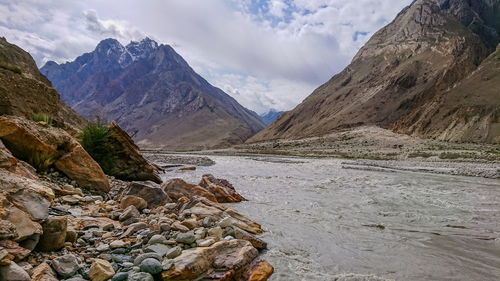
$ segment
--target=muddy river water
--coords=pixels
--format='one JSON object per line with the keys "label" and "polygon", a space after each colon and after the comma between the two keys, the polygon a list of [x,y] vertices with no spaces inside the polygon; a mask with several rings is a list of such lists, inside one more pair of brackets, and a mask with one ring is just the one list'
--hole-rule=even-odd
{"label": "muddy river water", "polygon": [[268,231],[260,237],[268,242],[270,248],[263,256],[276,267],[272,280],[475,280],[479,281],[500,280],[500,180],[406,172],[382,172],[342,169],[342,160],[330,159],[301,159],[210,156],[217,164],[207,167],[200,167],[195,171],[182,172],[177,170],[168,172],[167,177],[180,177],[192,182],[198,182],[202,174],[209,173],[228,179],[243,196],[250,201],[230,206],[261,224]]}

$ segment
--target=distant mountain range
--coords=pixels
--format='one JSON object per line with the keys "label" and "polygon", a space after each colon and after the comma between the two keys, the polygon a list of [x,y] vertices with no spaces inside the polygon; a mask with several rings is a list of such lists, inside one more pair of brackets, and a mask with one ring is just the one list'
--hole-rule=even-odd
{"label": "distant mountain range", "polygon": [[249,142],[255,142],[276,139],[293,139],[324,135],[337,130],[366,125],[374,125],[411,135],[448,141],[500,143],[500,52],[497,48],[500,38],[500,0],[416,0],[399,14],[394,21],[376,33],[356,55],[349,66],[315,91],[293,110],[285,113],[273,124],[253,137]]}
{"label": "distant mountain range", "polygon": [[221,90],[213,86],[195,72],[181,56],[169,45],[161,45],[148,38],[138,42],[133,42],[124,46],[114,39],[107,39],[100,42],[94,51],[81,55],[73,61],[61,64],[49,60],[40,70],[51,82],[53,86],[61,93],[62,99],[89,120],[99,116],[111,121],[115,120],[127,131],[131,134],[139,145],[144,148],[165,149],[202,149],[222,147],[243,142],[266,126],[257,114],[243,107],[234,99]]}
{"label": "distant mountain range", "polygon": [[264,114],[260,115],[261,118],[265,124],[265,125],[269,125],[275,121],[283,112],[284,111],[278,111],[271,109],[271,110]]}

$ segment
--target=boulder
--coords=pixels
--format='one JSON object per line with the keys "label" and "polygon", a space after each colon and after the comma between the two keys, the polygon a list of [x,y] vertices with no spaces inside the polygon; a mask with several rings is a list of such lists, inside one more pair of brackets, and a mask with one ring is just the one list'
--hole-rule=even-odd
{"label": "boulder", "polygon": [[207,174],[202,176],[202,181],[198,184],[216,196],[217,202],[222,203],[232,203],[239,202],[247,200],[236,192],[235,188],[225,179],[216,179],[213,175]]}
{"label": "boulder", "polygon": [[43,233],[40,238],[40,240],[36,248],[41,251],[53,251],[61,249],[64,245],[66,238],[67,226],[68,222],[66,217],[53,217],[46,220],[43,224]]}
{"label": "boulder", "polygon": [[174,280],[222,279],[223,276],[225,280],[236,280],[244,273],[244,269],[249,266],[254,259],[258,256],[258,251],[249,242],[242,240],[232,240],[228,241],[221,241],[216,243],[209,247],[203,247],[195,248],[183,251],[181,255],[177,257],[173,260],[173,266],[168,270],[162,272],[163,281]]}
{"label": "boulder", "polygon": [[7,198],[10,202],[27,212],[31,217],[34,221],[40,221],[44,220],[48,218],[49,214],[50,201],[42,195],[38,193],[32,191],[28,189],[21,189],[16,192],[10,193]]}
{"label": "boulder", "polygon": [[251,267],[246,274],[246,276],[245,280],[250,281],[265,281],[269,279],[272,274],[273,274],[274,270],[273,266],[266,261],[259,261],[255,263]]}
{"label": "boulder", "polygon": [[3,249],[7,251],[7,253],[13,256],[15,261],[20,261],[22,260],[29,255],[30,251],[29,249],[26,249],[22,247],[16,242],[9,240],[1,240],[0,243],[0,249]]}
{"label": "boulder", "polygon": [[115,168],[111,175],[121,180],[134,181],[152,181],[158,183],[162,183],[159,173],[162,172],[162,169],[152,164],[142,156],[138,147],[131,138],[114,120],[109,126],[109,132],[108,145],[112,151],[113,159],[113,165]]}
{"label": "boulder", "polygon": [[111,188],[108,179],[101,168],[80,145],[76,145],[71,151],[60,158],[55,163],[55,167],[62,172],[75,181],[81,186],[91,189],[93,189],[104,192],[108,192]]}
{"label": "boulder", "polygon": [[139,267],[141,272],[145,272],[154,275],[159,273],[162,272],[162,267],[163,269],[161,262],[156,259],[152,258],[148,258],[144,260],[141,263]]}
{"label": "boulder", "polygon": [[0,139],[0,168],[27,178],[34,179],[38,179],[38,175],[36,174],[36,170],[29,164],[14,157],[8,149],[4,145]]}
{"label": "boulder", "polygon": [[100,167],[72,136],[60,128],[46,127],[29,120],[23,118],[10,116],[0,117],[0,139],[8,150],[17,158],[25,161],[31,164],[36,168],[41,169],[45,169],[52,165],[72,179],[81,186],[107,192],[110,188],[108,180]]}
{"label": "boulder", "polygon": [[53,259],[51,263],[52,267],[57,273],[60,277],[64,278],[68,278],[74,276],[79,269],[80,268],[78,260],[75,255],[70,254],[69,254]]}
{"label": "boulder", "polygon": [[15,240],[20,241],[24,240],[33,235],[42,233],[42,228],[40,224],[31,220],[30,216],[28,214],[14,206],[9,206],[5,209],[8,210],[6,215],[1,219],[7,220],[14,225],[18,236]]}
{"label": "boulder", "polygon": [[139,197],[143,199],[147,202],[147,208],[151,209],[165,204],[171,202],[171,200],[165,191],[159,185],[155,183],[150,181],[144,182],[133,182],[129,184],[124,193],[124,195],[133,195]]}
{"label": "boulder", "polygon": [[89,272],[89,276],[92,281],[105,281],[111,278],[115,275],[115,271],[112,266],[108,261],[100,259],[94,259],[90,268]]}
{"label": "boulder", "polygon": [[250,242],[254,247],[260,250],[262,249],[266,249],[267,247],[267,243],[264,241],[236,227],[234,227],[234,237],[237,239],[245,240]]}
{"label": "boulder", "polygon": [[57,281],[56,274],[52,269],[47,263],[41,263],[41,264],[34,268],[33,270],[32,277],[32,281]]}
{"label": "boulder", "polygon": [[120,206],[122,209],[126,209],[128,207],[132,205],[136,207],[138,211],[139,210],[142,210],[146,208],[147,208],[148,204],[145,200],[140,197],[139,197],[132,195],[127,195],[123,197],[120,202]]}
{"label": "boulder", "polygon": [[162,184],[162,188],[168,195],[172,200],[177,201],[182,197],[186,197],[190,199],[196,196],[203,197],[213,202],[217,202],[216,196],[210,192],[206,189],[198,185],[190,184],[181,179],[172,179]]}
{"label": "boulder", "polygon": [[28,273],[22,268],[18,265],[13,262],[8,265],[4,266],[0,266],[0,280],[5,281],[31,281],[31,279]]}

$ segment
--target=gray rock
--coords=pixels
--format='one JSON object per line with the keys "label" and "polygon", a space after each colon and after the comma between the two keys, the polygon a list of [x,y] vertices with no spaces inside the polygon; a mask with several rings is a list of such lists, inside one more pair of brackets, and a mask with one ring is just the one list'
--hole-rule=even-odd
{"label": "gray rock", "polygon": [[88,280],[81,278],[83,277],[74,277],[72,278],[64,280],[67,281],[86,281]]}
{"label": "gray rock", "polygon": [[196,238],[193,232],[189,231],[191,232],[180,233],[178,234],[176,239],[175,239],[178,243],[189,244],[190,244],[196,241]]}
{"label": "gray rock", "polygon": [[69,254],[53,259],[51,263],[52,268],[56,271],[59,276],[63,278],[68,278],[74,276],[79,269],[80,268],[78,260],[75,256],[71,254]]}
{"label": "gray rock", "polygon": [[121,221],[124,221],[131,218],[136,218],[140,216],[140,214],[136,207],[132,205],[128,207],[127,207],[119,217],[120,222]]}
{"label": "gray rock", "polygon": [[152,275],[148,273],[144,272],[135,272],[137,273],[132,273],[129,275],[127,280],[130,281],[154,281],[154,279]]}
{"label": "gray rock", "polygon": [[153,235],[150,239],[148,243],[148,244],[152,245],[153,244],[159,244],[157,243],[165,244],[167,240],[163,235]]}
{"label": "gray rock", "polygon": [[120,272],[118,273],[113,276],[111,280],[114,281],[123,281],[127,280],[129,276],[129,272]]}
{"label": "gray rock", "polygon": [[15,263],[13,261],[10,265],[4,266],[0,266],[0,280],[5,281],[31,281],[31,279],[28,273],[22,268]]}
{"label": "gray rock", "polygon": [[148,258],[152,258],[156,259],[160,261],[162,258],[161,256],[156,253],[148,253],[137,256],[134,260],[134,264],[135,266],[139,266],[142,262],[144,260]]}
{"label": "gray rock", "polygon": [[166,253],[165,257],[169,259],[172,259],[178,256],[182,253],[182,248],[177,246],[171,249]]}
{"label": "gray rock", "polygon": [[159,255],[163,257],[170,249],[170,247],[164,244],[152,244],[154,245],[150,245],[145,248],[144,247],[144,252],[148,253],[151,252],[157,253]]}
{"label": "gray rock", "polygon": [[174,262],[172,259],[165,259],[162,263],[163,271],[164,271],[168,270],[173,266]]}
{"label": "gray rock", "polygon": [[149,273],[153,275],[157,274],[163,271],[163,267],[159,260],[152,258],[148,258],[144,260],[143,260],[140,265],[140,271]]}

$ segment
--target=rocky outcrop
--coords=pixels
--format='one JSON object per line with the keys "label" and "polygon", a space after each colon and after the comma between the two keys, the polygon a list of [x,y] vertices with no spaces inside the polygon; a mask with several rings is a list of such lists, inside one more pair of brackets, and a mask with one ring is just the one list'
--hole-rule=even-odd
{"label": "rocky outcrop", "polygon": [[240,202],[245,200],[241,195],[236,192],[234,188],[227,180],[215,178],[213,175],[208,174],[203,176],[202,179],[198,185],[190,184],[181,179],[172,179],[162,184],[162,187],[169,196],[171,198],[178,201],[180,198],[185,197],[190,199],[198,196],[203,197],[213,202],[224,203],[231,203]]}
{"label": "rocky outcrop", "polygon": [[182,57],[178,55],[172,47],[167,45],[159,45],[151,39],[147,38],[140,42],[133,42],[123,47],[117,40],[107,39],[100,42],[94,51],[84,54],[73,61],[60,65],[54,62],[49,62],[40,69],[52,82],[54,86],[61,94],[63,99],[84,117],[93,118],[98,114],[108,120],[116,120],[137,142],[140,147],[149,148],[180,149],[209,148],[226,146],[241,143],[265,127],[258,115],[243,107],[234,99],[219,89],[213,86],[195,72]]}
{"label": "rocky outcrop", "polygon": [[53,165],[62,172],[74,180],[83,187],[108,192],[110,188],[108,180],[100,167],[81,146],[75,139],[63,130],[58,128],[48,127],[20,118],[11,116],[9,117],[0,117],[0,138],[8,149],[15,156],[31,164],[39,169],[46,169]]}
{"label": "rocky outcrop", "polygon": [[26,52],[15,45],[8,43],[5,38],[0,37],[0,115],[11,115],[22,116],[28,119],[33,118],[35,114],[43,114],[50,118],[54,126],[61,127],[69,131],[75,132],[75,129],[80,128],[86,121],[77,114],[60,100],[59,93],[51,87],[50,81],[43,75],[39,71],[32,57]]}
{"label": "rocky outcrop", "polygon": [[133,182],[128,185],[126,190],[124,191],[124,195],[131,195],[139,197],[146,201],[148,208],[154,208],[167,203],[172,202],[171,199],[165,191],[158,184],[151,182]]}
{"label": "rocky outcrop", "polygon": [[111,175],[123,180],[134,181],[152,181],[158,183],[162,183],[159,173],[163,171],[158,167],[155,166],[144,158],[141,154],[138,147],[126,132],[122,130],[120,126],[115,122],[111,122],[109,126],[109,131],[108,146],[111,150],[112,160],[114,168]]}
{"label": "rocky outcrop", "polygon": [[283,114],[269,127],[252,138],[250,142],[278,139],[295,139],[325,135],[337,130],[365,125],[375,125],[388,129],[427,138],[437,138],[449,141],[467,141],[496,143],[499,136],[498,108],[500,104],[497,90],[500,86],[497,80],[488,78],[496,76],[498,69],[490,67],[492,60],[487,58],[495,49],[500,40],[498,18],[500,11],[500,0],[479,0],[475,1],[457,0],[416,0],[399,14],[394,21],[374,34],[354,58],[349,66],[315,91],[293,110]]}

